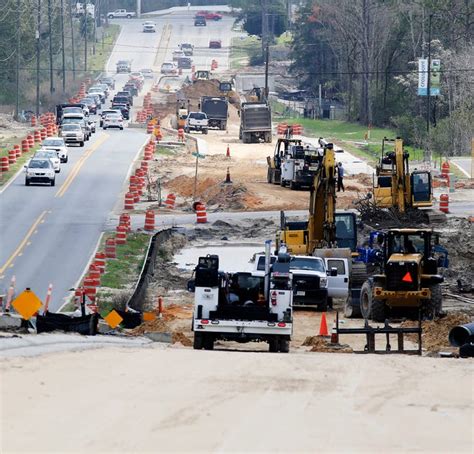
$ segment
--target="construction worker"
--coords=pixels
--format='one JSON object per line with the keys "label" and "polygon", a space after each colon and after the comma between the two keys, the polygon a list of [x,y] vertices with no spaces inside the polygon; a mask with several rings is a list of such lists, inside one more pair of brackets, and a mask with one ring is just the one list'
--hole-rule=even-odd
{"label": "construction worker", "polygon": [[342,188],[343,193],[345,190],[343,182],[344,174],[344,169],[341,162],[339,162],[337,168],[337,192],[340,192]]}

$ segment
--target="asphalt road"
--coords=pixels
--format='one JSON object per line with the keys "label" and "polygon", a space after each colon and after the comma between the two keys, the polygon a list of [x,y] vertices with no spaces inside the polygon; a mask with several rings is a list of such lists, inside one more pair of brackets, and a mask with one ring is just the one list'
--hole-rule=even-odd
{"label": "asphalt road", "polygon": [[455,162],[455,163],[467,177],[473,178],[472,171],[473,166],[472,162],[473,158],[471,157],[460,157],[458,158],[454,158],[451,160]]}
{"label": "asphalt road", "polygon": [[[76,285],[86,267],[110,216],[111,211],[118,202],[130,166],[146,139],[145,131],[126,128],[122,131],[116,130],[98,131],[84,148],[69,147],[69,162],[62,165],[61,173],[57,175],[55,187],[37,185],[26,188],[22,172],[0,195],[0,227],[2,234],[0,240],[0,294],[6,294],[12,276],[16,276],[16,295],[28,286],[44,301],[49,283],[54,284],[50,310],[57,310],[69,294],[69,289]],[[196,64],[198,69],[207,69],[213,57],[219,60],[221,69],[226,68],[232,19],[228,18],[220,22],[210,22],[207,28],[193,27],[193,13],[181,13],[156,18],[157,34],[142,33],[142,20],[121,20],[122,30],[107,65],[107,73],[115,77],[118,91],[128,79],[128,74],[115,74],[115,64],[118,59],[132,59],[132,70],[162,65],[160,59],[171,60],[172,52],[182,40],[196,45]],[[210,37],[223,40],[224,49],[215,51],[207,48]],[[137,99],[134,105],[141,105],[141,100]]]}

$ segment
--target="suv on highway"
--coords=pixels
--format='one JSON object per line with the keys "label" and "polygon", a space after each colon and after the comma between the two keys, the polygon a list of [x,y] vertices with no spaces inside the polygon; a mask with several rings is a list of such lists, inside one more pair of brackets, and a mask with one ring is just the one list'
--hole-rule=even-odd
{"label": "suv on highway", "polygon": [[68,163],[68,151],[65,143],[63,138],[57,137],[46,137],[41,144],[41,149],[46,150],[52,150],[56,152],[62,163]]}
{"label": "suv on highway", "polygon": [[177,67],[175,63],[169,62],[164,62],[161,66],[161,71],[160,69],[161,74],[170,75],[178,74],[177,73]]}
{"label": "suv on highway", "polygon": [[111,77],[100,78],[100,82],[103,83],[107,84],[110,89],[114,90],[115,88],[115,80]]}
{"label": "suv on highway", "polygon": [[112,101],[112,108],[113,108],[118,104],[125,104],[129,110],[131,105],[130,100],[128,96],[115,96]]}
{"label": "suv on highway", "polygon": [[206,18],[203,16],[196,16],[194,20],[194,26],[205,26],[207,25]]}
{"label": "suv on highway", "polygon": [[186,120],[184,129],[186,133],[188,133],[193,130],[196,131],[200,131],[204,134],[208,134],[208,119],[206,114],[202,112],[190,112]]}
{"label": "suv on highway", "polygon": [[121,114],[119,113],[108,113],[104,116],[103,121],[103,129],[105,130],[109,128],[118,128],[123,131],[123,118]]}
{"label": "suv on highway", "polygon": [[178,47],[184,52],[185,56],[193,56],[194,47],[192,44],[188,43],[183,43]]}
{"label": "suv on highway", "polygon": [[65,114],[61,122],[61,128],[65,125],[67,124],[76,123],[80,125],[84,133],[85,141],[89,140],[92,134],[92,128],[86,118],[76,114]]}
{"label": "suv on highway", "polygon": [[192,59],[189,57],[180,57],[178,60],[178,68],[185,69],[191,69],[192,67]]}
{"label": "suv on highway", "polygon": [[60,135],[66,143],[76,143],[83,148],[85,140],[85,136],[80,124],[74,123],[70,124],[66,124],[62,125]]}
{"label": "suv on highway", "polygon": [[145,33],[152,32],[150,33],[155,33],[156,31],[156,25],[154,22],[150,21],[147,21],[143,23],[143,32]]}
{"label": "suv on highway", "polygon": [[116,64],[116,72],[119,73],[130,73],[131,71],[131,61],[129,60],[119,60]]}
{"label": "suv on highway", "polygon": [[81,98],[80,102],[85,104],[89,110],[89,113],[92,114],[97,114],[97,106],[95,98],[91,97],[87,97],[82,99]]}
{"label": "suv on highway", "polygon": [[42,159],[48,159],[52,162],[55,173],[59,173],[61,169],[60,164],[60,159],[56,151],[54,150],[42,149],[40,149],[35,152],[33,158]]}
{"label": "suv on highway", "polygon": [[47,183],[51,185],[51,186],[55,186],[55,173],[52,162],[48,159],[32,158],[27,165],[24,166],[25,170],[25,185],[28,186],[32,183]]}

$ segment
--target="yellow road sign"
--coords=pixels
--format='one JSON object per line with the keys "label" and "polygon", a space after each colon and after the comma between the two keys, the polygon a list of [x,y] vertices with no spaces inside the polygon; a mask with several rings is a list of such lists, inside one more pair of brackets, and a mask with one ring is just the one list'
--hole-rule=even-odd
{"label": "yellow road sign", "polygon": [[20,294],[12,303],[12,305],[17,312],[21,315],[23,319],[28,320],[42,307],[42,303],[40,299],[36,295],[33,291],[27,289]]}
{"label": "yellow road sign", "polygon": [[104,318],[104,319],[112,329],[116,328],[123,320],[123,318],[119,315],[117,311],[113,310]]}
{"label": "yellow road sign", "polygon": [[146,321],[151,321],[156,319],[156,313],[150,312],[144,312],[143,315],[143,320]]}

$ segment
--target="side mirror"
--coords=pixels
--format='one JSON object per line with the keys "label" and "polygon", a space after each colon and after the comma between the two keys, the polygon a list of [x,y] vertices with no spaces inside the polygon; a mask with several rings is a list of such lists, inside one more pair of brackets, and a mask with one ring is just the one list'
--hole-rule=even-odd
{"label": "side mirror", "polygon": [[23,166],[25,170],[29,167],[26,165]]}
{"label": "side mirror", "polygon": [[337,268],[333,268],[335,267],[331,268],[330,275],[332,277],[336,277],[338,274]]}
{"label": "side mirror", "polygon": [[188,292],[194,293],[195,291],[195,281],[194,279],[187,281],[187,288]]}

